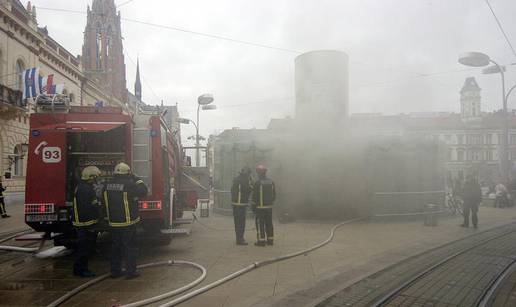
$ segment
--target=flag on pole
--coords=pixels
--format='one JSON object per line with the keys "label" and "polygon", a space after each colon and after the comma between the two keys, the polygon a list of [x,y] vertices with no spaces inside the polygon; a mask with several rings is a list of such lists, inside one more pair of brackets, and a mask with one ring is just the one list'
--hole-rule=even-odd
{"label": "flag on pole", "polygon": [[23,99],[31,98],[35,98],[39,93],[40,95],[39,78],[39,69],[35,67],[36,68],[32,68],[25,70],[22,74],[22,82],[24,86],[23,95]]}
{"label": "flag on pole", "polygon": [[64,89],[64,84],[54,84],[54,76],[53,74],[45,77],[39,77],[39,85],[41,92],[41,94],[45,94],[49,95],[54,94],[62,94]]}

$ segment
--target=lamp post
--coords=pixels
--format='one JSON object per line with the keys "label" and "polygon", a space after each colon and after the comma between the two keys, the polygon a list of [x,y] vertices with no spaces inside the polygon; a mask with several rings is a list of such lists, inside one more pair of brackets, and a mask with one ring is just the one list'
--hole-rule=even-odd
{"label": "lamp post", "polygon": [[497,69],[484,69],[484,73],[492,73],[499,72],[501,76],[502,88],[503,116],[503,138],[501,143],[500,158],[500,165],[502,177],[502,181],[507,185],[509,181],[508,139],[509,131],[508,119],[507,104],[507,98],[505,90],[505,82],[504,67],[494,61],[486,54],[478,52],[467,52],[459,55],[458,62],[464,65],[474,67],[484,67],[492,63]]}

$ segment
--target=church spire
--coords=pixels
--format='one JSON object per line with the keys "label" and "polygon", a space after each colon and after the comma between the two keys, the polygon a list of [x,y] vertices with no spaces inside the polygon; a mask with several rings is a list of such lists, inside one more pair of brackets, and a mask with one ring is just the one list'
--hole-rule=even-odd
{"label": "church spire", "polygon": [[102,89],[122,102],[125,102],[127,98],[126,76],[121,27],[121,15],[117,10],[114,0],[92,0],[92,4],[87,10],[87,22],[84,33],[84,41],[82,53],[82,65],[84,70],[88,73],[88,77],[96,81]]}
{"label": "church spire", "polygon": [[137,58],[137,62],[136,77],[134,88],[134,91],[135,95],[139,101],[142,101],[142,91],[140,78],[139,65],[139,58]]}

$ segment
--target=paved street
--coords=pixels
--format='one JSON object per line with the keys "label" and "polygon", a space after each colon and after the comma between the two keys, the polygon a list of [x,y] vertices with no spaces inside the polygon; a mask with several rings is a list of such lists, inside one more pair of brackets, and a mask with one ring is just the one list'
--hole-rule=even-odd
{"label": "paved street", "polygon": [[[408,257],[426,250],[463,237],[475,234],[476,230],[457,227],[461,219],[449,217],[441,220],[438,227],[424,227],[422,221],[400,222],[359,222],[344,226],[337,231],[334,242],[310,254],[260,268],[181,305],[184,306],[299,306],[299,292],[303,292],[303,303],[313,304],[325,297],[373,273]],[[306,248],[325,239],[333,223],[299,222],[288,224],[276,224],[276,241],[273,247],[260,248],[250,245],[245,247],[235,246],[231,217],[213,215],[193,224],[191,236],[175,239],[170,246],[156,248],[142,247],[140,261],[144,263],[172,258],[197,262],[205,266],[209,272],[204,284],[216,280],[253,262]],[[70,269],[73,258],[69,256],[59,259],[27,259],[22,266],[11,262],[3,264],[0,286],[1,305],[44,305],[85,281],[72,276]],[[143,271],[141,277],[135,280],[107,280],[85,291],[68,302],[66,306],[103,306],[134,301],[179,287],[194,279],[198,272],[190,268],[174,267],[170,268],[154,268]],[[514,221],[516,217],[516,209],[481,208],[481,222],[479,231]],[[92,269],[99,273],[108,271],[108,260],[98,255],[92,263]],[[249,242],[253,242],[254,230],[247,230],[246,237]],[[19,222],[12,229],[24,227],[19,216],[10,220]],[[336,276],[341,276],[338,283],[332,282]],[[248,229],[255,225],[248,219]],[[2,226],[0,232],[6,232]]]}

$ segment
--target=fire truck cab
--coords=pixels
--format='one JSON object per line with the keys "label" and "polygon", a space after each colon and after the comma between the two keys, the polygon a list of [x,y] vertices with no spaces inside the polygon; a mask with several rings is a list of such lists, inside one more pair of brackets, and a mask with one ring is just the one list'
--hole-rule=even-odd
{"label": "fire truck cab", "polygon": [[25,220],[28,225],[37,231],[46,233],[48,238],[53,234],[60,234],[54,238],[55,245],[66,245],[74,235],[72,224],[74,190],[79,180],[82,169],[86,166],[95,165],[103,172],[98,181],[100,190],[103,183],[111,177],[115,165],[121,161],[130,165],[133,173],[145,182],[149,191],[148,196],[138,201],[142,221],[140,224],[147,234],[168,238],[175,233],[186,231],[174,228],[176,216],[182,215],[182,206],[175,201],[175,193],[179,190],[182,158],[181,144],[163,121],[158,107],[146,112],[140,110],[133,115],[124,114],[121,108],[111,107],[71,106],[64,105],[58,109],[53,103],[51,107],[38,106],[35,113],[31,114],[25,202]]}

